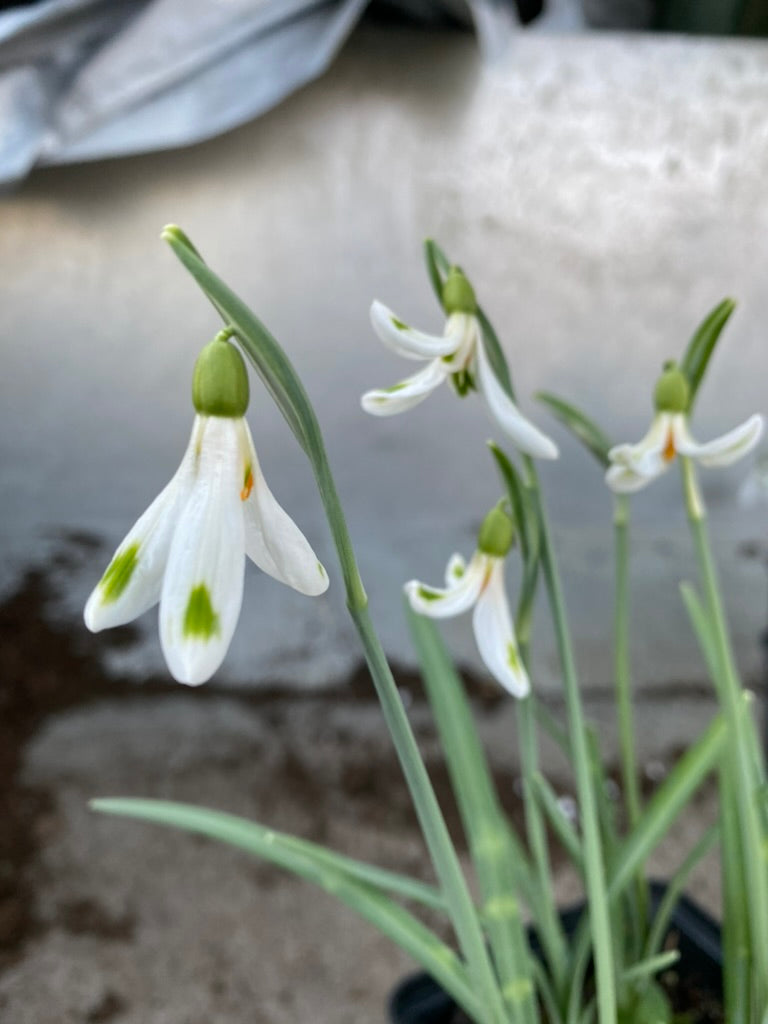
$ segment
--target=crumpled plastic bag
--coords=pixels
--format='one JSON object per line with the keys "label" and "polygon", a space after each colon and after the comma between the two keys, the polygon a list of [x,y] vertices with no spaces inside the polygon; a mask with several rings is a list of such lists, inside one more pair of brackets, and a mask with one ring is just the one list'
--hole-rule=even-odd
{"label": "crumpled plastic bag", "polygon": [[[328,67],[366,8],[370,0],[56,0],[0,11],[0,186],[21,181],[33,167],[98,159],[183,146],[210,138],[259,116]],[[387,0],[391,8],[427,22],[448,16],[478,30],[481,47],[491,55],[507,31],[518,27],[516,0]]]}

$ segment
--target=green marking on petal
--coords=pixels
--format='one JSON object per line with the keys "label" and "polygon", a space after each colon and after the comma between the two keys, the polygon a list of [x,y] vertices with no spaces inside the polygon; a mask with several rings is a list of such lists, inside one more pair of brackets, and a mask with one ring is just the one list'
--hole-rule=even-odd
{"label": "green marking on petal", "polygon": [[452,571],[453,576],[457,579],[464,577],[465,569],[460,565],[456,565]]}
{"label": "green marking on petal", "polygon": [[208,640],[220,632],[219,619],[213,608],[207,586],[202,583],[192,589],[184,615],[182,631],[184,637]]}
{"label": "green marking on petal", "polygon": [[[475,390],[475,384],[473,376],[468,370],[464,369],[456,372],[451,375],[451,379],[454,389],[459,397],[466,397],[470,391]],[[450,362],[453,356],[443,357],[445,362]]]}
{"label": "green marking on petal", "polygon": [[417,593],[420,598],[425,601],[434,601],[442,599],[443,595],[435,591],[422,586],[417,587]]}
{"label": "green marking on petal", "polygon": [[114,557],[104,574],[100,583],[102,599],[105,604],[113,603],[119,598],[129,584],[138,561],[137,557],[140,546],[139,542],[135,542]]}
{"label": "green marking on petal", "polygon": [[392,324],[400,331],[409,330],[409,326],[405,323],[396,317],[392,316],[391,319]]}
{"label": "green marking on petal", "polygon": [[326,572],[322,564],[318,561],[316,562],[319,573],[322,578],[326,578]]}
{"label": "green marking on petal", "polygon": [[389,394],[397,392],[403,389],[407,386],[406,382],[401,382],[382,390],[386,393]]}
{"label": "green marking on petal", "polygon": [[509,642],[507,652],[507,657],[508,663],[513,672],[518,673],[522,669],[518,652],[513,644]]}

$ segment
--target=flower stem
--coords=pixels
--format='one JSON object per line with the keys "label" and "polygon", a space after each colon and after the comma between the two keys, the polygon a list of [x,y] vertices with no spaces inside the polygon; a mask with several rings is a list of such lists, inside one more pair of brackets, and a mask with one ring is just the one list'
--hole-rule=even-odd
{"label": "flower stem", "polygon": [[763,832],[756,803],[759,787],[765,780],[764,767],[756,764],[752,755],[755,744],[749,733],[756,727],[745,705],[745,697],[734,659],[707,527],[705,507],[698,488],[694,466],[690,458],[682,457],[681,464],[686,505],[703,588],[713,632],[712,642],[718,670],[715,680],[719,697],[728,725],[727,759],[724,776],[726,791],[722,793],[722,802],[733,801],[741,840],[741,856],[723,865],[727,874],[726,891],[749,893],[746,904],[753,985],[758,1020],[768,1008],[768,876],[765,859],[766,837]]}
{"label": "flower stem", "polygon": [[512,1024],[535,1024],[538,1019],[534,988],[531,976],[533,965],[518,897],[523,895],[536,919],[540,916],[538,898],[526,853],[504,815],[481,743],[465,688],[444,645],[434,622],[414,612],[406,605],[406,613],[421,668],[421,675],[430,702],[482,896],[484,920],[500,983]]}
{"label": "flower stem", "polygon": [[350,608],[350,612],[361,639],[369,669],[381,703],[386,723],[395,744],[427,845],[450,908],[454,926],[478,994],[484,1004],[487,1015],[479,1024],[501,1024],[507,1020],[498,986],[487,952],[477,914],[458,860],[408,720],[391,671],[366,607]]}
{"label": "flower stem", "polygon": [[580,811],[584,852],[585,878],[593,944],[598,1018],[599,1024],[615,1024],[617,1015],[612,938],[601,840],[592,780],[585,722],[571,640],[560,579],[535,467],[532,458],[526,456],[525,460],[531,493],[536,503],[541,530],[541,559],[561,658],[570,737]]}
{"label": "flower stem", "polygon": [[[629,642],[629,501],[626,495],[618,495],[615,500],[614,513],[615,571],[614,628],[614,674],[622,779],[628,826],[631,832],[636,826],[643,811],[638,776],[633,713]],[[644,939],[648,924],[648,889],[641,866],[635,884],[635,923]]]}
{"label": "flower stem", "polygon": [[418,747],[384,651],[369,614],[368,604],[342,508],[327,458],[321,433],[313,412],[305,428],[309,436],[313,468],[344,576],[348,609],[360,637],[367,662],[389,731],[411,794],[414,806],[438,879],[446,897],[455,931],[473,981],[473,987],[485,1008],[481,1024],[506,1024],[507,1018],[497,979],[490,960],[479,918]]}
{"label": "flower stem", "polygon": [[545,951],[549,968],[558,995],[563,997],[567,990],[568,973],[567,951],[562,928],[555,904],[550,861],[545,828],[533,781],[538,769],[538,746],[537,742],[534,697],[530,695],[517,703],[518,731],[522,765],[525,818],[528,841],[540,895],[539,916],[536,923],[539,938]]}

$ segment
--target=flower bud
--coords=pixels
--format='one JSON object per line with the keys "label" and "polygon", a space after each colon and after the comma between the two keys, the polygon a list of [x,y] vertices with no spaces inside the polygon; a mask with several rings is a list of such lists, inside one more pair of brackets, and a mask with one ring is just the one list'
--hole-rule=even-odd
{"label": "flower bud", "polygon": [[478,537],[478,548],[483,554],[501,558],[507,555],[514,541],[515,531],[513,523],[510,517],[498,504],[486,516],[481,526]]}
{"label": "flower bud", "polygon": [[442,301],[446,314],[459,313],[475,314],[477,308],[475,293],[469,281],[458,267],[451,267],[442,290]]}
{"label": "flower bud", "polygon": [[690,397],[690,388],[687,378],[674,361],[670,361],[664,364],[664,371],[657,381],[654,392],[654,405],[657,412],[682,413],[687,410]]}
{"label": "flower bud", "polygon": [[249,383],[245,363],[238,349],[229,341],[227,332],[220,332],[215,339],[202,349],[194,367],[192,387],[192,401],[197,412],[204,415],[232,418],[244,417],[249,401]]}

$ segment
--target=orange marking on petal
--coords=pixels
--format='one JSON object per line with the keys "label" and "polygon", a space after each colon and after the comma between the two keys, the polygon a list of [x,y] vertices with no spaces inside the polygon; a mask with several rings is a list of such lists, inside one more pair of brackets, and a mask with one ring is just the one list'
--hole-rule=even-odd
{"label": "orange marking on petal", "polygon": [[241,502],[247,500],[251,493],[254,482],[253,472],[249,465],[246,470],[244,485],[240,493]]}
{"label": "orange marking on petal", "polygon": [[667,441],[663,453],[663,457],[666,462],[672,461],[676,455],[676,451],[674,441],[674,436],[671,429],[668,433]]}

